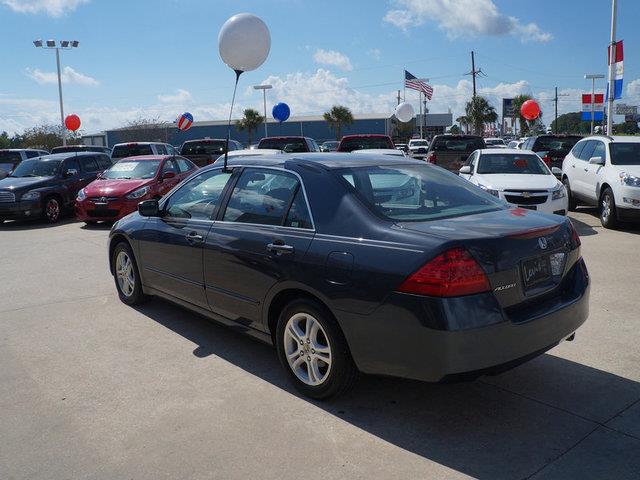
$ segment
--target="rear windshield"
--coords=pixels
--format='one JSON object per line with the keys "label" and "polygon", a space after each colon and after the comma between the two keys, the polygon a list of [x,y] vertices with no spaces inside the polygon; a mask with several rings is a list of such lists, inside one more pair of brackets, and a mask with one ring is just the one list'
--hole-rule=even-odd
{"label": "rear windshield", "polygon": [[537,155],[503,154],[488,154],[480,157],[477,173],[482,174],[533,174],[540,175],[551,174]]}
{"label": "rear windshield", "polygon": [[21,157],[19,152],[0,151],[0,171],[9,172],[13,169],[15,165],[21,161]]}
{"label": "rear windshield", "polygon": [[479,137],[436,137],[433,141],[432,150],[442,152],[471,152],[485,147],[484,141]]}
{"label": "rear windshield", "polygon": [[418,140],[420,141],[414,141],[410,142],[410,146],[414,147],[419,146],[417,147],[425,146],[423,147],[428,147],[429,145],[428,141],[422,140]]}
{"label": "rear windshield", "polygon": [[611,163],[615,165],[640,165],[640,143],[616,143],[618,142],[609,144],[611,159]]}
{"label": "rear windshield", "polygon": [[224,153],[226,144],[225,140],[209,140],[211,141],[190,142],[186,143],[182,146],[181,153],[183,155],[219,155]]}
{"label": "rear windshield", "polygon": [[484,140],[486,145],[505,145],[505,142],[501,139],[486,139]]}
{"label": "rear windshield", "polygon": [[532,150],[537,152],[540,151],[544,151],[566,155],[582,137],[576,136],[560,137],[546,136],[542,136],[535,140]]}
{"label": "rear windshield", "polygon": [[160,164],[160,160],[128,161],[124,160],[116,163],[103,173],[101,177],[105,179],[149,179],[154,177]]}
{"label": "rear windshield", "polygon": [[484,192],[465,180],[446,171],[426,165],[398,165],[396,166],[371,166],[340,169],[336,172],[355,190],[360,198],[378,215],[388,220],[405,222],[410,221],[416,222],[455,217],[497,210],[505,207],[500,200]]}
{"label": "rear windshield", "polygon": [[145,155],[149,155],[153,154],[150,144],[131,144],[129,145],[118,145],[113,148],[112,157],[113,159],[120,158],[135,156]]}
{"label": "rear windshield", "polygon": [[56,153],[81,152],[92,152],[109,153],[110,151],[107,147],[91,146],[62,146],[60,147],[54,147],[51,151],[52,154]]}
{"label": "rear windshield", "polygon": [[340,151],[345,152],[350,152],[355,150],[372,149],[382,149],[395,148],[388,138],[384,137],[358,137],[356,138],[351,138],[343,139],[340,145]]}
{"label": "rear windshield", "polygon": [[260,149],[273,149],[282,150],[288,153],[294,153],[307,152],[309,151],[306,143],[303,138],[267,138],[260,141],[257,148]]}

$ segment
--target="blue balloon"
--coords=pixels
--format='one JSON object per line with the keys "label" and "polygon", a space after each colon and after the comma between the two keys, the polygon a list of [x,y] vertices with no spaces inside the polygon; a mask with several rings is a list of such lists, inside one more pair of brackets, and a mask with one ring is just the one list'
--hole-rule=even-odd
{"label": "blue balloon", "polygon": [[272,114],[273,118],[282,123],[288,119],[290,115],[290,110],[289,106],[285,103],[277,103],[272,110]]}

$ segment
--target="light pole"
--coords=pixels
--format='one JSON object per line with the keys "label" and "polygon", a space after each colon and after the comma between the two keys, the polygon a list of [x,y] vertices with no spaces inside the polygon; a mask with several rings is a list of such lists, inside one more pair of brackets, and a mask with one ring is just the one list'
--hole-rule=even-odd
{"label": "light pole", "polygon": [[265,137],[269,136],[268,135],[267,124],[267,119],[266,98],[266,90],[274,88],[271,86],[273,85],[256,85],[252,87],[257,90],[261,90],[263,91],[264,113],[264,117]]}
{"label": "light pole", "polygon": [[61,76],[60,61],[60,50],[67,50],[79,47],[79,42],[74,40],[74,41],[63,40],[59,42],[59,46],[57,45],[55,40],[48,40],[44,42],[40,39],[32,41],[37,48],[54,49],[56,52],[57,76],[58,80],[59,102],[60,106],[61,130],[63,146],[66,146],[66,128],[64,122],[64,117]]}
{"label": "light pole", "polygon": [[612,0],[611,29],[609,58],[608,81],[608,97],[607,120],[607,126],[606,135],[612,135],[613,131],[613,106],[615,94],[615,79],[614,74],[616,53],[615,55],[616,45],[616,29],[617,7],[617,0]]}
{"label": "light pole", "polygon": [[602,79],[606,77],[601,74],[585,74],[584,77],[586,79],[592,79],[591,107],[591,136],[594,132],[594,115],[595,93],[595,79]]}

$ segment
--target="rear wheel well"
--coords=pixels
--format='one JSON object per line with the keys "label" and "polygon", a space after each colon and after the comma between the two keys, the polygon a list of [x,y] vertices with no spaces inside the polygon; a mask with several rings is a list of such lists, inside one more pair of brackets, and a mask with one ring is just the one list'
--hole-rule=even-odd
{"label": "rear wheel well", "polygon": [[[313,294],[299,289],[288,289],[278,293],[272,300],[270,303],[268,311],[268,326],[274,346],[276,344],[275,337],[279,315],[287,304],[294,300],[301,299],[308,299],[319,303],[335,321],[335,317],[331,312],[331,311],[325,303]],[[340,327],[336,320],[339,329]]]}
{"label": "rear wheel well", "polygon": [[109,246],[109,264],[111,273],[113,274],[113,253],[117,245],[122,242],[127,243],[131,249],[131,245],[125,236],[120,234],[116,234],[111,240]]}

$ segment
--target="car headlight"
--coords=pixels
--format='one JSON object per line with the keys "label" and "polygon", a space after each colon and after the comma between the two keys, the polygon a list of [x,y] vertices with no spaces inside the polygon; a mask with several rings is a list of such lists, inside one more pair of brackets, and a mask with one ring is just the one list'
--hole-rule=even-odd
{"label": "car headlight", "polygon": [[148,185],[138,189],[130,193],[125,197],[128,199],[138,199],[143,197],[149,193],[149,189]]}
{"label": "car headlight", "polygon": [[566,196],[566,190],[564,186],[560,182],[557,187],[553,190],[552,191],[552,200],[555,200],[560,199]]}
{"label": "car headlight", "polygon": [[77,200],[82,201],[86,198],[86,194],[84,189],[80,189],[77,195]]}
{"label": "car headlight", "polygon": [[494,189],[491,189],[483,185],[478,185],[481,189],[490,194],[496,197],[499,197],[499,191]]}
{"label": "car headlight", "polygon": [[21,196],[21,200],[36,200],[40,198],[40,192],[34,191],[29,191]]}
{"label": "car headlight", "polygon": [[640,187],[640,177],[635,176],[622,171],[619,175],[621,183],[622,184],[627,186]]}

